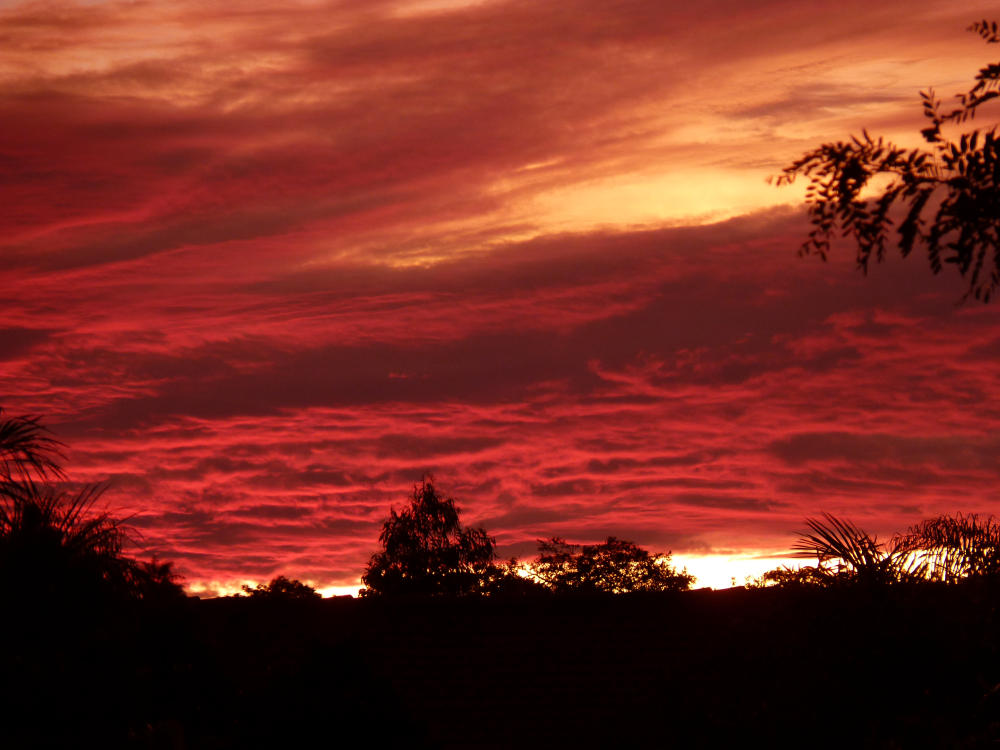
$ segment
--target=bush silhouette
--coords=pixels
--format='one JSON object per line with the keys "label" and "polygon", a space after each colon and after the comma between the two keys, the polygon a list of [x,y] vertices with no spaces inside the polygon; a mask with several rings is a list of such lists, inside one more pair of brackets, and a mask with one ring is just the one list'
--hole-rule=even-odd
{"label": "bush silhouette", "polygon": [[782,566],[770,570],[755,578],[749,577],[745,588],[758,589],[770,587],[791,588],[826,586],[833,582],[827,571],[817,566],[804,566],[797,568]]}
{"label": "bush silhouette", "polygon": [[670,553],[650,553],[631,542],[608,537],[605,542],[595,545],[573,545],[558,537],[539,542],[539,555],[531,568],[536,578],[556,592],[579,591],[583,592],[626,593],[645,591],[675,591],[689,589],[695,578],[685,571],[678,572],[669,564]]}
{"label": "bush silhouette", "polygon": [[307,601],[320,599],[321,595],[312,587],[296,579],[289,579],[283,575],[279,575],[271,580],[268,584],[260,584],[255,587],[243,586],[244,594],[252,599],[280,601]]}
{"label": "bush silhouette", "polygon": [[[1000,95],[1000,62],[981,68],[970,91],[957,96],[958,106],[946,113],[932,89],[921,93],[923,112],[929,123],[921,132],[928,148],[903,149],[864,131],[860,137],[820,145],[788,166],[774,179],[778,185],[792,183],[799,175],[809,179],[806,196],[812,228],[799,254],[815,253],[825,260],[835,231],[850,237],[857,246],[857,266],[866,273],[872,260],[883,261],[892,226],[896,227],[896,240],[904,258],[919,246],[926,247],[932,272],[939,273],[944,263],[953,264],[968,282],[966,295],[987,303],[1000,284],[1000,138],[994,127],[946,136],[943,128],[972,121],[980,106]],[[990,44],[1000,42],[997,23],[984,20],[969,27]],[[872,200],[860,198],[861,193],[878,176],[888,177],[888,185]]]}

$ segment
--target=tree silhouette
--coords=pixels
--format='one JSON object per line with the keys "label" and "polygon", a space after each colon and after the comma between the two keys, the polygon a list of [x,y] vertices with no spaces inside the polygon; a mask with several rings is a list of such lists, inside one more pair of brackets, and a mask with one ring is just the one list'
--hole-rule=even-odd
{"label": "tree silhouette", "polygon": [[284,601],[307,601],[320,599],[321,595],[312,587],[296,579],[289,579],[283,575],[279,575],[271,580],[268,584],[260,584],[255,587],[242,586],[245,595],[253,599]]}
{"label": "tree silhouette", "polygon": [[93,505],[100,493],[98,488],[88,487],[78,493],[71,495],[54,491],[50,488],[23,489],[0,507],[0,566],[6,580],[8,589],[26,585],[36,592],[55,596],[61,592],[100,589],[120,591],[130,588],[132,578],[128,563],[121,553],[126,534],[117,521],[106,514],[93,512]]}
{"label": "tree silhouette", "polygon": [[483,528],[464,528],[459,520],[459,510],[452,499],[444,499],[438,493],[431,480],[425,478],[414,490],[410,506],[399,513],[392,509],[378,538],[384,549],[373,555],[362,578],[365,588],[360,595],[461,595],[485,593],[490,583],[502,574],[495,564],[495,542]]}
{"label": "tree silhouette", "polygon": [[72,492],[52,483],[66,478],[58,462],[61,446],[41,424],[37,417],[0,418],[0,580],[5,593],[35,600],[72,597],[121,597],[135,599],[174,597],[184,595],[170,564],[153,561],[142,563],[125,556],[124,549],[131,540],[131,529],[110,513],[95,509],[104,487],[90,484]]}
{"label": "tree silhouette", "polygon": [[695,579],[686,570],[678,572],[669,564],[670,553],[650,553],[631,542],[608,537],[604,543],[593,545],[571,545],[558,536],[539,542],[539,555],[531,568],[536,578],[556,592],[577,591],[585,592],[622,593],[645,591],[672,591],[688,589]]}
{"label": "tree silhouette", "polygon": [[517,558],[512,557],[507,561],[492,566],[486,578],[484,593],[491,597],[514,598],[545,596],[551,593],[551,589],[531,573],[530,566],[523,566]]}
{"label": "tree silhouette", "polygon": [[172,561],[160,561],[155,556],[149,561],[135,561],[132,567],[132,591],[134,596],[144,600],[167,601],[183,599],[186,595],[181,584],[182,576],[174,570],[174,565]]}
{"label": "tree silhouette", "polygon": [[[991,63],[980,70],[970,91],[957,96],[958,106],[946,113],[932,89],[921,93],[923,112],[930,124],[920,132],[929,147],[905,149],[863,131],[861,137],[824,144],[800,157],[774,179],[778,185],[791,183],[800,175],[809,179],[806,196],[812,229],[800,250],[800,255],[815,253],[825,260],[836,230],[857,244],[857,266],[866,274],[872,259],[883,261],[891,229],[897,222],[896,235],[903,258],[919,246],[926,247],[932,272],[939,273],[944,263],[953,264],[969,285],[965,295],[987,303],[1000,285],[1000,140],[995,128],[956,133],[956,138],[947,138],[942,129],[947,125],[960,125],[972,120],[980,106],[1000,95],[1000,63]],[[1000,42],[997,22],[980,21],[968,27],[990,44]],[[889,179],[886,187],[871,201],[860,195],[879,176]]]}

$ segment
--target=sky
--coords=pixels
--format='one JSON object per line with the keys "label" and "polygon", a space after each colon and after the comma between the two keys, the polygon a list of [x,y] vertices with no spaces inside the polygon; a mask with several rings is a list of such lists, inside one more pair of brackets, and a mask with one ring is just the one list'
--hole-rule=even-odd
{"label": "sky", "polygon": [[863,276],[843,243],[827,262],[795,255],[808,230],[801,185],[777,188],[766,179],[816,144],[868,129],[908,146],[918,143],[921,89],[958,94],[997,52],[964,29],[992,12],[982,3],[609,0],[176,2],[2,2],[0,8],[0,404],[9,414],[37,414],[66,444],[66,469],[75,482],[106,482],[104,501],[136,529],[137,555],[172,560],[191,592],[211,596],[284,573],[330,593],[355,591],[389,508],[402,509],[425,474],[460,506],[464,524],[485,526],[503,556],[534,557],[537,540],[557,535],[581,543],[617,536],[672,555],[707,585],[726,585],[783,559],[807,518],[834,512],[883,537],[936,513],[1000,510],[1000,312],[996,305],[958,304],[965,287],[957,275],[931,275],[926,257],[892,258]]}

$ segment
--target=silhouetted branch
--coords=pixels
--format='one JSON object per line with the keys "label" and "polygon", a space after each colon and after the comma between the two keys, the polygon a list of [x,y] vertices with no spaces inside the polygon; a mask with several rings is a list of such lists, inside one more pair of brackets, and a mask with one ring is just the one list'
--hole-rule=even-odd
{"label": "silhouetted branch", "polygon": [[[946,263],[954,265],[969,285],[965,296],[988,302],[1000,284],[1000,143],[995,127],[960,134],[951,140],[942,133],[946,123],[960,124],[972,119],[981,105],[1000,95],[1000,62],[981,68],[970,91],[957,96],[959,106],[948,112],[942,111],[942,104],[931,89],[920,94],[924,113],[930,124],[920,132],[930,148],[903,149],[863,130],[862,137],[822,144],[791,164],[772,180],[778,185],[791,184],[799,175],[807,178],[806,200],[812,228],[800,249],[800,255],[816,254],[826,260],[835,234],[851,238],[857,247],[857,266],[866,274],[872,260],[883,261],[892,228],[896,223],[896,241],[904,258],[918,245],[926,248],[931,269],[937,274]],[[984,21],[969,28],[991,43],[997,42],[997,23]],[[860,197],[876,176],[889,178],[887,186],[873,200]]]}

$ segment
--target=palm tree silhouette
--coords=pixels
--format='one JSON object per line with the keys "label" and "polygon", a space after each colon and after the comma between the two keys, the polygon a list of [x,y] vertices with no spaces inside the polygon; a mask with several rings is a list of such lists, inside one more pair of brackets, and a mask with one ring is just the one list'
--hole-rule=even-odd
{"label": "palm tree silhouette", "polygon": [[0,509],[0,576],[6,579],[7,588],[34,597],[64,595],[68,592],[92,591],[96,588],[118,592],[127,590],[131,576],[129,561],[121,555],[127,534],[120,524],[106,513],[94,512],[93,507],[101,492],[101,487],[89,486],[72,495],[50,487],[31,484],[20,487],[16,493],[6,497]]}
{"label": "palm tree silhouette", "polygon": [[922,557],[928,565],[928,574],[931,579],[952,583],[968,578],[995,578],[1000,576],[1000,522],[992,516],[982,518],[976,514],[963,515],[959,513],[954,516],[944,515],[929,519],[911,527],[901,539],[903,547]]}
{"label": "palm tree silhouette", "polygon": [[125,548],[132,540],[133,531],[121,520],[95,507],[104,490],[103,485],[87,485],[74,491],[59,486],[67,479],[59,463],[62,446],[34,416],[4,417],[0,408],[0,579],[7,593],[35,602],[70,596],[143,598],[181,593],[170,563],[140,563],[124,555]]}
{"label": "palm tree silhouette", "polygon": [[63,457],[61,452],[62,444],[53,437],[36,416],[4,417],[4,409],[0,406],[0,492],[5,498],[11,494],[20,494],[26,485],[34,485],[39,481],[62,480],[65,476],[57,460]]}
{"label": "palm tree silhouette", "polygon": [[923,557],[913,554],[913,549],[900,537],[894,537],[887,542],[881,542],[849,521],[824,512],[823,520],[805,519],[810,531],[802,533],[792,548],[797,557],[817,558],[816,575],[827,584],[848,583],[881,585],[922,580],[927,577],[928,563]]}

